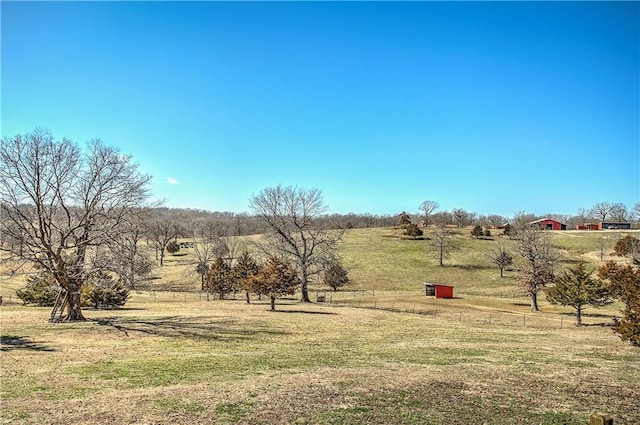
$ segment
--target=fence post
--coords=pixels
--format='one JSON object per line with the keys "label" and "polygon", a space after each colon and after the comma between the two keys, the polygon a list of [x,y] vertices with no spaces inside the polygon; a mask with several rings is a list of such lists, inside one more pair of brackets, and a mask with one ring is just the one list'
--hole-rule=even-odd
{"label": "fence post", "polygon": [[526,314],[523,314],[523,326],[526,327]]}

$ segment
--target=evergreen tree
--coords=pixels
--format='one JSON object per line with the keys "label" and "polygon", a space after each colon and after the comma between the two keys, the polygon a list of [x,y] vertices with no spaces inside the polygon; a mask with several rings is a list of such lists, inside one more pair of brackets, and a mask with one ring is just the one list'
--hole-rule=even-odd
{"label": "evergreen tree", "polygon": [[204,289],[209,293],[217,294],[220,299],[224,299],[225,295],[234,290],[232,269],[224,259],[220,256],[218,256],[205,275]]}
{"label": "evergreen tree", "polygon": [[480,225],[476,225],[471,231],[471,235],[476,239],[477,239],[484,234],[483,229]]}
{"label": "evergreen tree", "polygon": [[406,228],[407,226],[411,224],[411,219],[409,215],[404,211],[403,212],[399,214],[398,219],[398,224],[397,222],[398,227],[402,228]]}
{"label": "evergreen tree", "polygon": [[176,241],[172,241],[168,243],[166,247],[166,251],[173,255],[174,254],[175,254],[180,250],[180,246]]}
{"label": "evergreen tree", "polygon": [[110,276],[102,272],[97,272],[90,280],[85,293],[83,293],[83,299],[84,303],[90,303],[97,309],[115,309],[124,305],[128,299],[129,295],[129,289],[120,281],[116,281]]}
{"label": "evergreen tree", "polygon": [[582,313],[585,306],[602,307],[612,302],[611,295],[608,285],[592,277],[592,271],[588,270],[584,261],[580,261],[575,267],[571,268],[555,279],[555,284],[546,290],[546,298],[552,304],[556,305],[571,306],[576,310],[576,326],[582,326]]}
{"label": "evergreen tree", "polygon": [[345,270],[339,260],[336,259],[329,264],[328,268],[324,271],[323,282],[334,290],[334,293],[339,288],[349,283],[349,279],[347,270]]}
{"label": "evergreen tree", "polygon": [[635,346],[640,347],[640,269],[631,265],[619,265],[613,262],[609,262],[603,266],[597,271],[600,278],[609,282],[611,290],[616,298],[622,301],[625,305],[622,319],[614,319],[613,329],[624,341],[628,341]]}
{"label": "evergreen tree", "polygon": [[247,303],[250,303],[251,282],[251,278],[257,275],[260,271],[260,267],[247,251],[244,251],[237,261],[233,269],[233,274],[238,288],[245,290]]}
{"label": "evergreen tree", "polygon": [[414,239],[418,237],[423,235],[423,231],[415,224],[409,224],[407,225],[406,225],[404,234],[413,237]]}
{"label": "evergreen tree", "polygon": [[271,311],[275,311],[275,302],[276,298],[286,295],[293,295],[300,284],[300,279],[296,271],[288,261],[280,259],[276,257],[270,257],[266,264],[262,267],[258,274],[251,278],[251,291],[259,294],[268,296],[270,300]]}
{"label": "evergreen tree", "polygon": [[27,283],[24,287],[16,291],[16,295],[22,300],[25,305],[32,304],[39,306],[53,306],[59,291],[58,287],[53,276],[47,273],[41,273],[39,274],[28,278]]}

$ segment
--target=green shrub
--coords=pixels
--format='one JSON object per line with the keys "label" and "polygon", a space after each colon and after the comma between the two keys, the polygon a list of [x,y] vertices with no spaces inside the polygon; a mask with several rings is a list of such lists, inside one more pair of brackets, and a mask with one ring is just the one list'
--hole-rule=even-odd
{"label": "green shrub", "polygon": [[87,286],[86,296],[94,308],[99,309],[116,309],[122,307],[128,299],[129,295],[129,290],[122,282],[113,280],[113,278],[103,273],[99,272],[91,280]]}
{"label": "green shrub", "polygon": [[27,279],[27,283],[23,288],[16,290],[16,295],[22,300],[25,305],[33,304],[39,306],[53,306],[59,291],[56,283],[54,279],[51,275],[44,273],[31,277]]}
{"label": "green shrub", "polygon": [[173,254],[177,253],[180,249],[180,245],[175,241],[172,241],[168,243],[166,247],[167,252],[168,252],[173,255]]}

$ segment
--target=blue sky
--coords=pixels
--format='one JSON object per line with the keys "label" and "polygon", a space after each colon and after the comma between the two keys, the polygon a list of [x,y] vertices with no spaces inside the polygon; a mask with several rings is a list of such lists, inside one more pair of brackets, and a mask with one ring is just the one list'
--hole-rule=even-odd
{"label": "blue sky", "polygon": [[442,210],[461,208],[480,213],[511,215],[517,211],[573,214],[602,200],[630,205],[640,200],[640,2],[346,2],[182,2],[1,2],[2,88],[2,136],[14,136],[42,126],[82,144],[95,136],[131,155],[153,179],[154,196],[166,199],[166,206],[240,212],[247,211],[249,196],[275,184],[320,188],[331,211],[382,214],[417,211],[422,200],[439,201]]}

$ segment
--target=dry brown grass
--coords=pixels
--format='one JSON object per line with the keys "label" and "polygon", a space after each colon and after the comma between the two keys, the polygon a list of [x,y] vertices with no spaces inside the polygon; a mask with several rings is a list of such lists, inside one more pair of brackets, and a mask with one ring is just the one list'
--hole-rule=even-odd
{"label": "dry brown grass", "polygon": [[615,416],[617,424],[637,424],[640,418],[637,396],[640,392],[639,351],[619,341],[605,326],[557,329],[523,328],[452,320],[448,318],[377,310],[302,304],[294,300],[282,300],[280,312],[270,313],[266,304],[245,305],[242,301],[154,301],[148,297],[134,296],[127,309],[116,311],[88,311],[89,323],[51,325],[45,322],[48,310],[17,305],[2,306],[2,418],[4,423],[106,423],[113,424],[224,423],[268,424],[277,423],[381,423],[537,423],[584,423],[592,410],[602,409]]}
{"label": "dry brown grass", "polygon": [[[340,305],[301,304],[294,299],[280,300],[277,313],[270,313],[265,301],[247,305],[240,300],[206,302],[200,293],[192,255],[170,256],[148,286],[155,291],[135,292],[124,310],[86,312],[88,323],[48,324],[49,308],[24,307],[6,296],[22,285],[22,277],[0,280],[5,303],[0,309],[2,342],[1,423],[34,424],[175,424],[293,424],[585,424],[591,411],[602,410],[613,416],[616,424],[640,424],[640,350],[620,341],[606,325],[620,305],[601,310],[587,309],[586,328],[573,328],[571,310],[550,306],[542,300],[543,313],[530,314],[527,300],[514,293],[515,278],[500,279],[496,270],[488,268],[482,252],[490,242],[462,238],[466,250],[455,254],[449,267],[438,268],[424,251],[423,242],[384,238],[390,229],[372,229],[349,232],[342,251],[363,294],[326,292]],[[589,255],[595,251],[600,235],[573,234],[556,238],[569,260]],[[422,280],[454,282],[458,299],[436,300],[422,296]]]}

